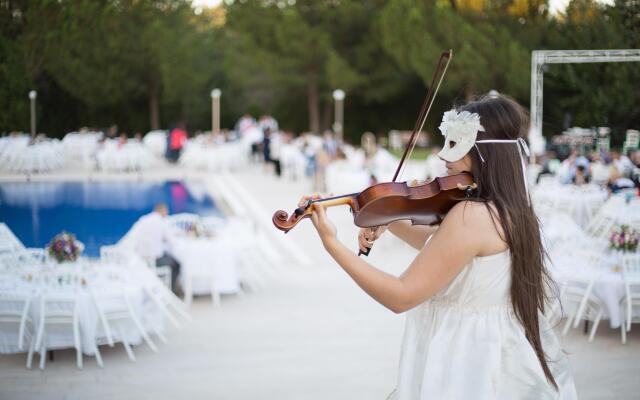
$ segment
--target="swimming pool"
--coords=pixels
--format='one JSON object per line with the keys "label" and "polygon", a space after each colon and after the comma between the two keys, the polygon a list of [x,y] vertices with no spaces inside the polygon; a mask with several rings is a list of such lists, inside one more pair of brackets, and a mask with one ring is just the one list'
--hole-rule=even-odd
{"label": "swimming pool", "polygon": [[223,216],[215,202],[208,194],[203,184],[196,182],[18,182],[14,183],[0,183],[0,221],[5,223],[27,247],[45,247],[52,237],[63,230],[74,234],[85,246],[84,254],[90,256],[98,256],[100,246],[114,244],[125,235],[139,217],[151,211],[157,203],[164,202],[169,206],[170,214],[186,212],[207,215]]}

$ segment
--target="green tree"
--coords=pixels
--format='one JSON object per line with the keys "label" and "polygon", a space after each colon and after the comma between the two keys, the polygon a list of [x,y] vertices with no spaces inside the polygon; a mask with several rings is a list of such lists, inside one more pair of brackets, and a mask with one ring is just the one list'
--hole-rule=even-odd
{"label": "green tree", "polygon": [[334,12],[336,8],[327,2],[299,1],[292,5],[283,5],[266,1],[235,2],[228,6],[228,28],[236,39],[237,50],[230,54],[233,58],[231,62],[239,69],[232,77],[242,82],[250,75],[248,87],[257,86],[267,85],[275,94],[267,99],[291,97],[296,98],[306,97],[308,126],[311,131],[319,132],[328,119],[320,114],[328,115],[327,104],[326,94],[333,88],[339,87],[346,91],[356,87],[361,79],[360,75],[334,47],[327,22],[327,14]]}

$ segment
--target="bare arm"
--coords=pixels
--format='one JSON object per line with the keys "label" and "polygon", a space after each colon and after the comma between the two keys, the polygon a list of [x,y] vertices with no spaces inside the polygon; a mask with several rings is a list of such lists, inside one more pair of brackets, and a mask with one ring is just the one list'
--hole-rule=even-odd
{"label": "bare arm", "polygon": [[388,229],[396,236],[411,246],[418,250],[423,248],[428,238],[437,230],[437,226],[431,226],[413,225],[408,221],[395,221],[387,226],[383,226],[375,228],[361,228],[358,236],[359,250],[366,253],[366,249],[371,247],[373,242],[376,240]]}
{"label": "bare arm", "polygon": [[429,236],[436,232],[438,226],[412,225],[410,221],[395,221],[388,226],[389,231],[402,240],[414,248],[419,250],[423,248]]}
{"label": "bare arm", "polygon": [[357,256],[336,239],[335,228],[327,218],[323,207],[317,203],[312,219],[327,251],[363,290],[382,305],[397,313],[406,311],[416,306],[448,285],[470,260],[480,253],[485,235],[479,234],[486,229],[486,224],[478,224],[473,212],[467,213],[469,217],[463,218],[464,204],[460,203],[452,209],[427,245],[423,248],[408,268],[399,278],[376,268]]}

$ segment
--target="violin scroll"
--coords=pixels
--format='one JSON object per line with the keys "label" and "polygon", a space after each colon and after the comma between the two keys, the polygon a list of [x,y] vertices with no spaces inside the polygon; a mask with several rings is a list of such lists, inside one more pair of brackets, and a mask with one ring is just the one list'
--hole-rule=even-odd
{"label": "violin scroll", "polygon": [[279,210],[275,212],[272,218],[272,222],[277,229],[281,230],[286,233],[293,228],[303,219],[310,216],[310,213],[305,213],[305,207],[300,207],[295,209],[291,216],[284,210]]}

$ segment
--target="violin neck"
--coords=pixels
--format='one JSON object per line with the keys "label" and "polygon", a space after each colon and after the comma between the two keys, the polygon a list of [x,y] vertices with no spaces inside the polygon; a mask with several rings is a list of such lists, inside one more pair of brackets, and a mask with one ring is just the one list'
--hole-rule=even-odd
{"label": "violin neck", "polygon": [[329,207],[348,204],[348,205],[352,204],[354,196],[355,196],[359,193],[350,194],[315,200],[311,201],[309,205],[316,203],[322,203],[324,207]]}

